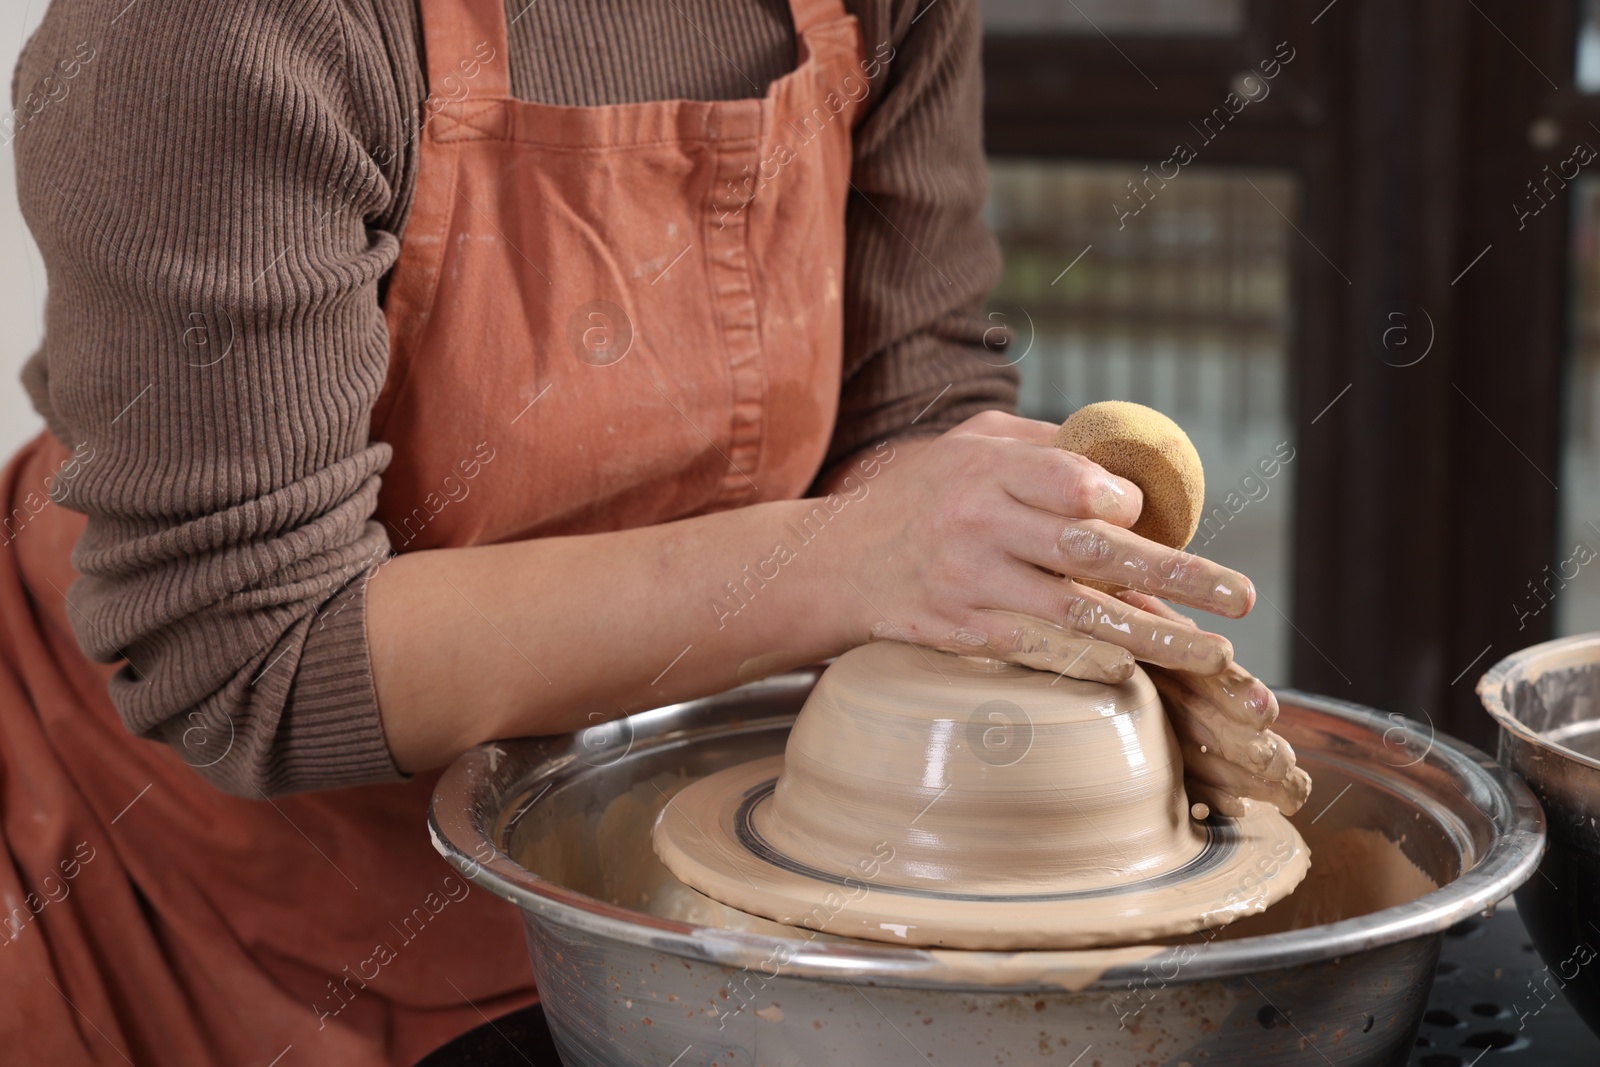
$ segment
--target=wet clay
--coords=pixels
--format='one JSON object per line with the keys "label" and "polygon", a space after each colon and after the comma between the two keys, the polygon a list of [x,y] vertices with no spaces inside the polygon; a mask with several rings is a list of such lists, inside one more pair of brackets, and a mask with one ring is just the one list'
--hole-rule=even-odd
{"label": "wet clay", "polygon": [[[611,903],[655,916],[714,929],[757,934],[822,944],[848,942],[843,938],[812,930],[779,924],[716,902],[679,881],[645,845],[662,807],[693,779],[667,774],[643,782],[613,800],[602,810],[570,818],[548,829],[519,850],[516,861],[543,877]],[[981,952],[934,950],[931,954],[954,976],[970,978],[977,985],[1004,985],[1037,982],[1072,990],[1084,989],[1113,967],[1140,962],[1166,950],[1163,945],[1138,945],[1076,952]]]}
{"label": "wet clay", "polygon": [[1216,925],[1262,910],[1298,885],[1310,861],[1303,841],[1284,817],[1267,805],[1245,803],[1241,817],[1198,824],[1190,815],[1177,743],[1152,683],[1142,670],[1120,685],[1082,682],[985,659],[953,656],[892,641],[848,651],[822,676],[789,736],[786,754],[724,770],[687,788],[666,805],[653,835],[656,851],[672,874],[712,899],[782,924],[899,944],[979,949],[1066,948],[1130,943]]}
{"label": "wet clay", "polygon": [[849,651],[825,672],[791,732],[772,802],[755,816],[761,833],[777,850],[831,874],[861,876],[860,858],[890,852],[905,884],[973,892],[1105,887],[1135,871],[1147,875],[1172,870],[1196,858],[1205,835],[1188,817],[1178,761],[1154,686],[1141,670],[1117,686],[1077,681],[981,658],[951,656],[891,641]]}
{"label": "wet clay", "polygon": [[1163,699],[1179,739],[1190,788],[1197,798],[1226,815],[1238,815],[1242,796],[1272,802],[1284,815],[1293,815],[1305,805],[1313,786],[1307,771],[1296,766],[1294,752],[1288,741],[1270,729],[1280,711],[1273,692],[1236,662],[1219,673],[1208,676],[1152,668],[1150,674]]}

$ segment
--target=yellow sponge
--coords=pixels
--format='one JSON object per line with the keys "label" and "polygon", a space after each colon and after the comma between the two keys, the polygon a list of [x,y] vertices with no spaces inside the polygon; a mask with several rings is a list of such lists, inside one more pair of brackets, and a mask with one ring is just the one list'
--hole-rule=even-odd
{"label": "yellow sponge", "polygon": [[1081,407],[1061,425],[1054,442],[1055,446],[1084,456],[1111,472],[1137,484],[1145,495],[1142,514],[1131,530],[1152,540],[1180,550],[1187,545],[1197,530],[1204,504],[1204,475],[1199,455],[1183,430],[1166,415],[1143,405],[1122,401],[1105,401]]}

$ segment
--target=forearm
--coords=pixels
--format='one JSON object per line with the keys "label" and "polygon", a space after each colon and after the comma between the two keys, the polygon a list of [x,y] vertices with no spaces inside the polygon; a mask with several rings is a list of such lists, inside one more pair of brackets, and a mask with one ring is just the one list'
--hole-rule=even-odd
{"label": "forearm", "polygon": [[1169,570],[1173,550],[1130,533],[1143,505],[1137,486],[1053,445],[1055,426],[990,412],[930,441],[885,444],[857,462],[828,498],[779,502],[623,532],[412,554],[388,563],[367,590],[367,635],[381,721],[396,765],[410,771],[441,765],[474,744],[499,737],[567,732],[651,707],[699,696],[823,658],[878,636],[1110,682],[1126,679],[1134,657],[1175,670],[1218,674],[1231,659],[1226,641],[1184,620],[1144,611],[1082,582],[1124,584],[1131,573],[1154,595],[1234,618],[1249,611],[1254,592],[1245,577],[1196,556]]}
{"label": "forearm", "polygon": [[722,690],[770,673],[824,659],[866,639],[868,622],[843,597],[855,597],[835,564],[846,557],[853,500],[835,496],[836,514],[818,500],[776,502],[636,530],[408,554],[389,561],[369,585],[367,622],[374,678],[385,732],[397,764],[407,772],[443,765],[474,744],[499,737],[550,734],[582,729],[621,715]]}
{"label": "forearm", "polygon": [[908,460],[918,455],[937,438],[939,431],[921,432],[913,430],[907,434],[896,436],[869,449],[862,449],[827,467],[817,477],[810,491],[820,496],[834,493],[847,486],[849,477],[854,472],[859,479],[861,468],[870,464],[870,459],[878,449],[892,449],[891,454],[903,468]]}

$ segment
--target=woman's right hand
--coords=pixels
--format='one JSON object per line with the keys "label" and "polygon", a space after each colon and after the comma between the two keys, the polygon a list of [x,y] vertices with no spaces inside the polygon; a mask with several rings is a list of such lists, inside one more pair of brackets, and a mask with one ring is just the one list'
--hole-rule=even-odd
{"label": "woman's right hand", "polygon": [[1223,638],[1135,607],[1085,581],[1123,587],[1228,617],[1241,617],[1254,605],[1254,586],[1240,573],[1131,533],[1143,503],[1139,488],[1080,455],[1054,448],[1055,425],[988,411],[935,439],[899,443],[846,532],[845,577],[855,592],[844,595],[856,644],[871,638],[895,639],[964,655],[984,655],[1092,681],[1119,682],[1131,675],[1135,659],[1201,675],[1218,674],[1232,662],[1232,646]]}

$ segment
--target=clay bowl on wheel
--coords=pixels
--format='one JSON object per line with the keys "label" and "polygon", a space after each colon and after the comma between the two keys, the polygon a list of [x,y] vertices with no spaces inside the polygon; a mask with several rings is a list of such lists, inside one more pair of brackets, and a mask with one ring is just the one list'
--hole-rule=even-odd
{"label": "clay bowl on wheel", "polygon": [[1593,1032],[1600,1034],[1600,960],[1595,959],[1600,940],[1596,904],[1600,899],[1600,671],[1600,634],[1590,634],[1538,644],[1509,656],[1490,669],[1479,682],[1478,693],[1486,709],[1500,726],[1500,761],[1525,779],[1545,810],[1549,845],[1540,863],[1538,874],[1515,892],[1519,910],[1550,973]]}
{"label": "clay bowl on wheel", "polygon": [[786,925],[897,944],[981,949],[1060,948],[1127,943],[1217,926],[1263,909],[1293,890],[1307,871],[1307,848],[1288,820],[1268,805],[1252,804],[1244,818],[1191,819],[1177,743],[1153,685],[1141,669],[1121,685],[1108,685],[886,641],[849,651],[823,674],[789,737],[785,753],[735,766],[684,788],[662,812],[654,833],[655,850],[674,876],[718,902]]}

